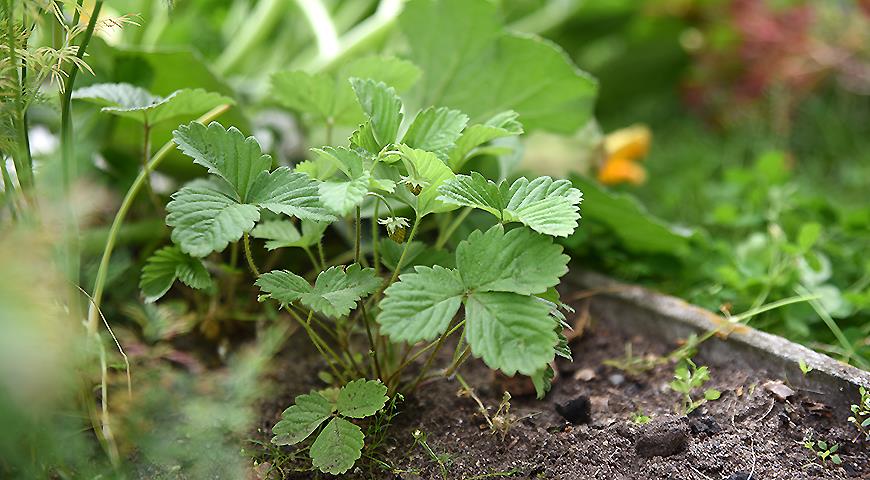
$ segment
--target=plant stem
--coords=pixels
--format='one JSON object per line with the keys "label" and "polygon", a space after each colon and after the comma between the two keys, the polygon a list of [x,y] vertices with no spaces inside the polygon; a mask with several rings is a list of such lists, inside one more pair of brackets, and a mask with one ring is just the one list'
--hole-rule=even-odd
{"label": "plant stem", "polygon": [[361,215],[360,208],[358,205],[356,208],[355,223],[355,253],[354,255],[355,263],[360,264],[360,256],[361,234]]}
{"label": "plant stem", "polygon": [[463,210],[439,236],[435,244],[435,249],[439,249],[443,247],[445,243],[449,240],[455,231],[467,217],[471,213],[472,209],[471,207],[465,207]]}
{"label": "plant stem", "polygon": [[326,264],[324,252],[322,243],[322,240],[323,239],[319,240],[317,244],[318,256],[320,260],[321,267],[322,271],[326,269]]}
{"label": "plant stem", "polygon": [[150,200],[161,217],[165,215],[163,210],[163,206],[160,200],[157,196],[152,187],[150,179],[150,171],[148,168],[148,163],[151,156],[151,127],[147,120],[143,124],[143,148],[141,161],[143,171],[145,171],[145,183],[144,187]]}
{"label": "plant stem", "polygon": [[27,128],[24,116],[24,106],[22,92],[24,85],[19,76],[19,60],[17,54],[16,36],[14,17],[15,0],[7,0],[7,32],[6,36],[10,62],[12,66],[13,76],[12,81],[14,89],[15,113],[15,118],[14,122],[17,139],[17,144],[12,153],[13,161],[18,179],[23,191],[32,185],[32,166],[29,161],[29,154],[27,134]]}
{"label": "plant stem", "polygon": [[249,235],[247,232],[243,234],[243,242],[245,254],[248,266],[255,277],[259,277],[260,273],[253,259],[250,243]]}
{"label": "plant stem", "polygon": [[[430,349],[434,348],[438,344],[433,342],[416,352],[409,358],[403,359],[398,367],[389,376],[386,383],[392,380],[404,370],[408,366]],[[461,321],[443,336],[448,337],[464,325],[465,321]],[[405,356],[407,358],[407,351]]]}
{"label": "plant stem", "polygon": [[[89,332],[96,332],[98,323],[98,311],[100,307],[111,258],[116,240],[126,217],[136,197],[142,188],[148,173],[156,168],[176,146],[173,141],[169,141],[159,150],[153,156],[145,169],[141,171],[129,188],[116,214],[107,237],[101,260],[96,277],[92,295],[93,299],[88,314],[87,328]],[[206,123],[216,118],[229,109],[231,105],[225,104],[213,109],[196,120],[200,123]]]}
{"label": "plant stem", "polygon": [[[310,339],[335,375],[341,383],[345,383],[346,381],[344,376],[338,369],[325,351],[323,347],[329,347],[321,344],[322,340],[316,333],[310,325],[311,320],[313,315],[313,311],[309,311],[308,317],[307,321],[303,321],[289,306],[286,308],[303,328],[308,335]],[[338,360],[333,351],[330,353]]]}
{"label": "plant stem", "polygon": [[316,269],[320,268],[321,270],[323,269],[316,258],[311,251],[311,249],[307,247],[302,247],[305,252],[307,255],[312,265],[312,268]]}
{"label": "plant stem", "polygon": [[261,0],[247,17],[237,31],[238,33],[214,62],[214,68],[218,73],[225,74],[238,64],[252,48],[256,44],[271,34],[273,28],[282,17],[281,11],[286,5],[284,0]]}
{"label": "plant stem", "polygon": [[420,217],[416,216],[411,230],[407,239],[401,255],[396,265],[396,267],[391,277],[387,286],[395,282],[398,277],[402,267],[408,251],[412,241],[416,233],[420,223]]}
{"label": "plant stem", "polygon": [[367,336],[370,346],[370,350],[374,367],[374,373],[376,374],[377,378],[383,380],[382,370],[381,369],[378,356],[378,349],[373,337],[369,318],[367,314],[364,301],[360,304],[364,324],[365,324]]}
{"label": "plant stem", "polygon": [[372,238],[373,260],[373,265],[376,275],[380,275],[380,262],[378,246],[379,236],[378,222],[379,216],[379,209],[380,203],[376,199],[374,206],[374,212],[371,220],[372,226]]}

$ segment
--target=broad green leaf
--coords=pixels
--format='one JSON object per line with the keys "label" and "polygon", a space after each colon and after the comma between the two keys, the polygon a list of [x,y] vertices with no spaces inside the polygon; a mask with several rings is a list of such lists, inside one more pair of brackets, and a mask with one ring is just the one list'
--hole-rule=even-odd
{"label": "broad green leaf", "polygon": [[194,162],[207,168],[209,172],[220,177],[233,186],[241,202],[246,203],[248,192],[261,173],[266,171],[271,167],[272,161],[268,155],[263,154],[257,141],[252,137],[246,137],[235,127],[225,128],[217,122],[213,122],[207,126],[194,122],[181,126],[173,132],[173,139],[181,151],[192,158]]}
{"label": "broad green leaf", "polygon": [[177,279],[192,288],[199,289],[205,289],[212,285],[211,277],[200,259],[192,257],[184,253],[176,246],[169,246],[156,251],[147,261],[141,272],[140,287],[147,303],[151,303],[163,296]]}
{"label": "broad green leaf", "polygon": [[283,306],[288,305],[300,299],[304,295],[311,292],[311,287],[307,281],[301,277],[287,270],[277,270],[264,273],[254,282],[265,295],[261,295],[261,299],[266,298],[272,298],[278,301]]}
{"label": "broad green leaf", "polygon": [[346,268],[334,266],[319,274],[311,291],[302,295],[301,300],[304,304],[321,313],[335,317],[341,317],[347,315],[355,307],[358,300],[376,291],[381,284],[381,279],[376,276],[372,268],[363,268],[357,264],[353,264]]}
{"label": "broad green leaf", "polygon": [[402,143],[410,147],[434,153],[443,160],[447,159],[448,150],[452,149],[468,122],[468,117],[461,112],[442,107],[438,108],[431,107],[418,113],[403,137]]}
{"label": "broad green leaf", "polygon": [[519,178],[508,188],[506,181],[496,184],[473,171],[470,176],[458,175],[453,179],[446,182],[439,190],[441,194],[440,200],[457,205],[482,209],[498,217],[502,223],[519,222],[540,233],[556,236],[568,236],[578,227],[579,205],[583,194],[566,180],[553,180],[548,176],[539,177],[531,181],[525,178]]}
{"label": "broad green leaf", "polygon": [[495,225],[485,232],[476,230],[458,245],[456,252],[457,268],[466,287],[475,291],[505,291],[523,294],[535,294],[543,292],[559,283],[559,278],[568,272],[567,264],[570,258],[563,254],[561,246],[553,243],[552,239],[522,227],[505,232],[504,227],[500,225]]}
{"label": "broad green leaf", "polygon": [[398,91],[404,91],[416,81],[420,74],[420,70],[410,62],[392,57],[371,56],[352,61],[340,69],[336,75],[322,74],[311,74],[300,71],[283,71],[272,75],[272,95],[280,104],[295,111],[311,115],[315,121],[330,122],[339,125],[353,125],[363,121],[363,113],[356,101],[349,79],[353,77],[372,79],[393,87]]}
{"label": "broad green leaf", "polygon": [[431,267],[419,266],[415,268],[415,272],[400,275],[399,280],[386,289],[384,298],[381,303],[381,312],[377,319],[381,327],[381,332],[389,336],[392,341],[397,342],[404,341],[412,344],[424,340],[431,340],[444,333],[458,310],[466,290],[457,271],[437,266]]}
{"label": "broad green leaf", "polygon": [[339,168],[348,178],[356,178],[363,174],[366,164],[366,159],[358,151],[344,147],[333,147],[327,146],[322,148],[315,148],[311,150],[315,153],[317,159],[332,166],[329,170],[333,171]]}
{"label": "broad green leaf", "polygon": [[364,418],[373,415],[383,407],[388,400],[386,386],[379,381],[374,381],[362,379],[358,379],[348,383],[340,389],[336,405],[339,414],[353,418]]}
{"label": "broad green leaf", "polygon": [[402,159],[410,176],[423,181],[425,185],[416,197],[416,214],[421,217],[433,212],[445,212],[455,209],[454,205],[446,204],[439,199],[439,187],[447,181],[453,179],[454,175],[450,168],[433,153],[400,145],[399,148],[403,155]]}
{"label": "broad green leaf", "polygon": [[335,417],[324,428],[313,443],[309,452],[313,462],[313,466],[322,472],[336,475],[344,473],[354,466],[355,461],[361,457],[361,452],[364,445],[364,435],[359,427],[344,419]]}
{"label": "broad green leaf", "polygon": [[814,246],[820,236],[822,228],[819,223],[811,222],[802,225],[799,232],[797,243],[799,247],[802,251],[807,251]]}
{"label": "broad green leaf", "polygon": [[603,224],[615,235],[628,250],[638,253],[660,253],[680,257],[689,251],[689,240],[687,236],[679,233],[664,222],[650,213],[635,199],[627,195],[608,191],[592,180],[575,175],[571,177],[572,183],[583,191],[585,200],[584,215],[585,221]]}
{"label": "broad green leaf", "polygon": [[504,292],[476,292],[469,295],[465,302],[465,335],[474,355],[482,359],[489,367],[500,370],[510,376],[518,372],[525,375],[533,375],[552,361],[555,355],[554,348],[558,340],[553,328],[553,320],[549,313],[550,309],[548,305],[534,297]]}
{"label": "broad green leaf", "polygon": [[411,48],[409,58],[425,72],[416,86],[413,105],[419,109],[433,104],[457,109],[469,115],[473,122],[483,122],[498,112],[513,110],[519,113],[519,119],[528,130],[542,129],[571,134],[591,117],[594,98],[597,93],[597,84],[591,77],[577,69],[562,50],[551,42],[531,36],[506,33],[499,24],[496,3],[485,0],[413,0],[407,4],[398,22]]}
{"label": "broad green leaf", "polygon": [[299,247],[303,248],[312,246],[317,244],[329,223],[306,220],[301,220],[301,234],[297,227],[290,220],[272,220],[260,223],[250,232],[253,237],[266,240],[265,246],[269,250],[273,250],[278,248]]}
{"label": "broad green leaf", "polygon": [[350,140],[351,144],[364,150],[372,154],[378,154],[381,150],[383,146],[375,138],[372,123],[369,119],[358,127],[352,134],[349,140]]}
{"label": "broad green leaf", "polygon": [[73,98],[80,99],[103,105],[102,111],[128,118],[151,125],[157,124],[163,121],[182,116],[194,116],[205,112],[219,105],[234,103],[232,99],[200,89],[186,89],[178,90],[165,97],[153,95],[145,89],[125,83],[98,84],[82,88],[73,92]]}
{"label": "broad green leaf", "polygon": [[319,192],[319,183],[305,173],[295,172],[287,167],[279,167],[271,172],[265,171],[261,172],[252,185],[248,197],[248,203],[252,203],[276,213],[284,214],[306,220],[330,222],[336,219],[321,203]]}
{"label": "broad green leaf", "polygon": [[173,242],[179,246],[183,252],[195,257],[203,257],[214,251],[221,251],[231,242],[239,240],[245,232],[249,232],[260,217],[257,206],[239,203],[232,192],[228,191],[228,186],[205,180],[196,180],[172,195],[172,200],[167,204],[166,224],[173,228],[171,236]]}
{"label": "broad green leaf", "polygon": [[448,158],[448,164],[454,172],[459,172],[465,163],[474,153],[477,148],[495,139],[504,137],[521,135],[523,131],[522,125],[517,120],[518,114],[513,111],[505,111],[494,116],[482,124],[474,124],[467,127],[455,143],[455,147],[450,150]]}
{"label": "broad green leaf", "polygon": [[371,181],[371,176],[368,171],[364,171],[357,177],[349,180],[327,181],[320,183],[319,188],[319,193],[322,204],[340,216],[345,216],[364,201]]}
{"label": "broad green leaf", "polygon": [[382,82],[369,79],[362,79],[354,77],[350,79],[352,87],[363,111],[368,118],[372,136],[380,148],[390,144],[395,143],[400,125],[403,119],[401,99],[397,96],[395,90]]}
{"label": "broad green leaf", "polygon": [[299,395],[295,399],[295,404],[286,409],[282,414],[281,419],[272,429],[274,436],[271,441],[277,445],[294,445],[304,440],[312,433],[325,421],[330,418],[335,410],[335,405],[318,393]]}

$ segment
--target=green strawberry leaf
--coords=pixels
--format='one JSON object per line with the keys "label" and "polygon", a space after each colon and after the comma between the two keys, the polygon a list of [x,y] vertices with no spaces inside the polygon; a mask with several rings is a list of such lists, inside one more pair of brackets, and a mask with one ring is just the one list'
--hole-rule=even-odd
{"label": "green strawberry leaf", "polygon": [[255,283],[264,294],[259,299],[272,298],[278,301],[283,307],[301,299],[304,294],[312,292],[311,286],[305,279],[287,270],[277,270],[264,273],[258,277]]}
{"label": "green strawberry leaf", "polygon": [[410,46],[410,59],[425,72],[413,91],[412,106],[419,108],[436,105],[457,109],[469,115],[473,122],[483,122],[498,112],[513,110],[519,113],[520,120],[529,131],[542,129],[571,134],[591,118],[594,99],[597,93],[597,82],[573,65],[566,54],[554,43],[532,36],[506,33],[499,23],[496,2],[481,0],[414,0],[406,5],[399,19],[399,24]]}
{"label": "green strawberry leaf", "polygon": [[239,203],[234,192],[229,191],[229,187],[209,180],[195,180],[172,195],[172,200],[167,204],[166,224],[173,228],[171,236],[173,242],[180,247],[183,252],[195,257],[203,257],[214,251],[221,251],[231,242],[239,240],[245,232],[249,232],[260,217],[258,208],[253,205]]}
{"label": "green strawberry leaf", "polygon": [[554,180],[547,176],[539,177],[531,181],[521,177],[508,187],[505,181],[496,184],[473,171],[470,176],[460,175],[448,180],[439,189],[441,201],[460,206],[468,206],[484,210],[498,217],[502,223],[519,222],[540,233],[556,236],[568,236],[578,227],[579,207],[583,194],[566,180]]}
{"label": "green strawberry leaf", "polygon": [[335,317],[343,317],[356,307],[357,301],[377,290],[381,284],[381,279],[376,276],[373,268],[363,268],[357,264],[353,264],[346,268],[333,266],[319,274],[312,289],[301,297],[302,303],[321,313]]}
{"label": "green strawberry leaf", "polygon": [[294,445],[304,440],[312,433],[325,421],[330,418],[335,410],[335,405],[320,394],[316,393],[300,395],[295,398],[295,403],[283,412],[280,420],[272,429],[274,436],[271,441],[277,445]]}
{"label": "green strawberry leaf", "polygon": [[208,92],[202,89],[187,89],[177,90],[166,97],[161,97],[153,95],[145,89],[126,83],[105,83],[93,85],[76,90],[73,94],[73,98],[89,101],[103,106],[102,111],[128,118],[150,125],[154,125],[173,118],[184,116],[189,117],[203,113],[222,104],[233,104],[233,100],[216,93]]}
{"label": "green strawberry leaf", "polygon": [[390,144],[395,143],[400,125],[403,119],[401,99],[396,95],[395,89],[375,80],[354,77],[349,80],[362,109],[368,119],[367,123],[370,127],[371,136],[380,148]]}
{"label": "green strawberry leaf", "polygon": [[280,104],[292,110],[309,115],[316,121],[341,125],[353,125],[363,121],[363,113],[357,102],[349,81],[351,77],[366,78],[382,82],[400,91],[404,91],[415,83],[420,74],[420,70],[410,62],[392,57],[383,57],[371,56],[352,61],[339,70],[336,75],[322,74],[311,74],[300,71],[282,71],[274,74],[271,79],[271,95]]}
{"label": "green strawberry leaf", "polygon": [[340,216],[344,216],[348,214],[356,207],[362,204],[368,191],[371,180],[371,174],[367,171],[363,171],[358,177],[347,180],[331,180],[320,183],[319,190],[320,199],[323,205]]}
{"label": "green strawberry leaf", "polygon": [[497,369],[510,376],[518,372],[522,374],[532,376],[553,361],[558,338],[553,328],[553,320],[549,313],[551,308],[544,302],[534,297],[506,292],[475,292],[467,296],[465,303],[466,320],[465,335],[473,354],[484,361],[490,368]]}
{"label": "green strawberry leaf", "polygon": [[253,237],[266,240],[265,246],[268,250],[272,250],[280,248],[296,247],[305,248],[315,245],[319,242],[325,230],[329,224],[325,222],[321,222],[306,220],[301,220],[301,234],[297,227],[290,220],[272,220],[260,223],[250,232]]}
{"label": "green strawberry leaf", "polygon": [[252,137],[246,137],[235,127],[225,128],[215,121],[206,126],[195,121],[181,126],[173,132],[173,139],[181,151],[192,158],[194,162],[207,168],[209,172],[221,178],[231,185],[237,193],[239,202],[247,203],[247,194],[261,173],[268,171],[272,163],[271,157],[263,154],[257,141]]}
{"label": "green strawberry leaf", "polygon": [[336,475],[344,473],[350,469],[361,456],[361,452],[364,445],[364,435],[359,427],[342,418],[334,417],[324,428],[313,443],[309,451],[314,467],[325,473]]}
{"label": "green strawberry leaf", "polygon": [[265,171],[261,172],[252,185],[248,197],[248,202],[276,213],[292,216],[305,220],[328,222],[336,219],[323,205],[320,200],[319,189],[319,182],[302,172],[294,172],[290,168],[281,166],[271,172]]}
{"label": "green strawberry leaf", "polygon": [[543,399],[552,387],[552,381],[555,377],[555,373],[551,365],[549,364],[544,367],[530,376],[536,391],[536,397],[539,399]]}
{"label": "green strawberry leaf", "polygon": [[409,147],[405,145],[399,145],[399,149],[402,153],[402,160],[410,176],[423,182],[424,186],[416,197],[416,202],[415,210],[419,218],[430,213],[451,211],[456,207],[452,204],[446,204],[439,199],[439,187],[455,177],[451,169],[433,153]]}
{"label": "green strawberry leaf", "polygon": [[162,297],[171,287],[175,280],[179,280],[187,286],[197,289],[206,289],[213,285],[211,277],[200,259],[192,257],[184,253],[176,246],[169,246],[156,251],[147,261],[141,272],[140,288],[145,298],[146,303],[151,303]]}
{"label": "green strawberry leaf", "polygon": [[430,107],[418,113],[403,137],[402,143],[410,147],[434,153],[443,160],[447,159],[448,153],[454,146],[468,122],[468,117],[460,111],[448,109],[443,107],[439,108]]}
{"label": "green strawberry leaf", "polygon": [[364,379],[358,379],[348,383],[340,389],[336,405],[339,414],[348,417],[361,419],[373,415],[383,407],[388,400],[386,393],[388,388],[379,381],[368,381]]}
{"label": "green strawberry leaf", "polygon": [[567,273],[569,257],[563,254],[561,246],[553,243],[551,238],[535,233],[526,228],[516,228],[506,232],[502,225],[495,225],[485,232],[476,230],[458,245],[456,252],[457,268],[466,287],[476,291],[507,291],[526,295],[545,292],[549,287],[557,285],[560,277]]}
{"label": "green strawberry leaf", "polygon": [[385,298],[380,302],[381,312],[376,321],[381,325],[381,332],[395,342],[405,341],[412,344],[424,340],[431,340],[444,333],[458,310],[466,290],[457,271],[437,266],[431,267],[419,266],[415,268],[415,272],[402,274],[398,281],[385,290]]}
{"label": "green strawberry leaf", "polygon": [[498,138],[521,135],[523,131],[522,125],[517,121],[518,113],[509,110],[495,115],[482,124],[475,124],[468,126],[457,140],[454,147],[450,151],[448,157],[448,164],[454,172],[458,172],[473,155],[478,147]]}

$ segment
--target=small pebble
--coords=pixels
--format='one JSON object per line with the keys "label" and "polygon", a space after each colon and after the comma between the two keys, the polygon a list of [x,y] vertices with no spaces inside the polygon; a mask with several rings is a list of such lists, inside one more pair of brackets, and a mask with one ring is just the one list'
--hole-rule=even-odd
{"label": "small pebble", "polygon": [[[750,474],[746,472],[736,472],[727,478],[727,480],[750,480]],[[760,480],[757,474],[752,474],[752,480]]]}
{"label": "small pebble", "polygon": [[564,404],[556,404],[555,409],[564,419],[573,424],[586,424],[591,422],[591,403],[589,398],[585,395],[579,395],[579,396],[571,400]]}
{"label": "small pebble", "polygon": [[624,375],[620,374],[611,374],[608,378],[609,382],[615,386],[619,386],[623,384],[625,380],[625,379]]}
{"label": "small pebble", "polygon": [[596,378],[596,375],[593,369],[588,368],[584,368],[579,370],[575,373],[573,378],[576,380],[586,382],[590,381]]}
{"label": "small pebble", "polygon": [[636,454],[643,457],[663,456],[662,457],[674,455],[682,452],[687,449],[690,437],[688,424],[676,417],[659,417],[647,424],[643,425],[637,435],[635,446]]}
{"label": "small pebble", "polygon": [[780,381],[767,381],[763,386],[766,390],[770,392],[778,401],[783,402],[795,394],[794,390],[784,384]]}

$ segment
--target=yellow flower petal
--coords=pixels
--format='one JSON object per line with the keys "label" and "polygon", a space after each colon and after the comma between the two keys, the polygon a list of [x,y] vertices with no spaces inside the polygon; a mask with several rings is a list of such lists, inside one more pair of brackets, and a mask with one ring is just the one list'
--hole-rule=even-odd
{"label": "yellow flower petal", "polygon": [[605,185],[613,185],[623,183],[631,183],[637,185],[643,184],[646,179],[646,172],[644,168],[635,162],[625,157],[610,157],[598,172],[598,180]]}
{"label": "yellow flower petal", "polygon": [[605,152],[609,158],[620,157],[632,160],[639,160],[646,156],[650,148],[652,136],[651,130],[647,126],[642,124],[638,124],[612,132],[605,137],[604,142]]}

